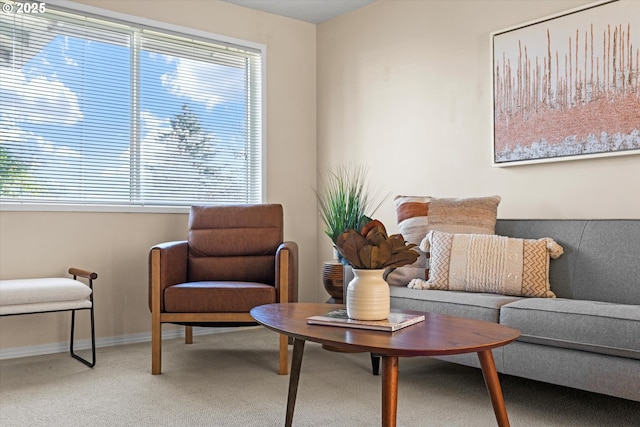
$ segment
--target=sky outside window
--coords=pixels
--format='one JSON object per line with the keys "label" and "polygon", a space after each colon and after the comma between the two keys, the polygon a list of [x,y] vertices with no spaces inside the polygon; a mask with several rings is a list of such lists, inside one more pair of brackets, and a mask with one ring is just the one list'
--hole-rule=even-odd
{"label": "sky outside window", "polygon": [[248,146],[249,78],[249,61],[243,55],[185,41],[138,35],[141,41],[137,56],[132,54],[135,36],[132,31],[48,20],[42,17],[2,15],[2,35],[11,34],[13,49],[0,64],[0,141],[3,151],[27,167],[24,177],[9,193],[5,184],[1,196],[38,200],[89,203],[135,203],[166,204],[167,196],[182,205],[201,200],[233,200],[235,192],[247,193],[249,154]]}

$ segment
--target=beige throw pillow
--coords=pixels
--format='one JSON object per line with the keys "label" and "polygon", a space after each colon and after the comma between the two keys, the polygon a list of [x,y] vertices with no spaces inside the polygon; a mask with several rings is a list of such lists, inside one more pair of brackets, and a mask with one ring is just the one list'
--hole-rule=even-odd
{"label": "beige throw pillow", "polygon": [[431,289],[473,292],[484,292],[517,296],[554,298],[555,294],[550,289],[549,278],[549,268],[550,258],[558,258],[563,252],[563,248],[550,238],[534,239],[523,239],[492,235],[456,234],[434,231],[430,231],[421,243],[420,249],[431,253],[429,280],[414,279],[408,286],[415,289]]}
{"label": "beige throw pillow", "polygon": [[[398,196],[394,198],[399,232],[405,240],[418,246],[429,231],[434,230],[456,233],[471,233],[494,234],[497,215],[497,208],[501,200],[499,196],[468,198],[439,198],[428,196]],[[396,269],[386,276],[387,282],[393,286],[407,286],[412,279],[428,279],[429,254],[424,251],[420,251],[420,256],[413,264]]]}

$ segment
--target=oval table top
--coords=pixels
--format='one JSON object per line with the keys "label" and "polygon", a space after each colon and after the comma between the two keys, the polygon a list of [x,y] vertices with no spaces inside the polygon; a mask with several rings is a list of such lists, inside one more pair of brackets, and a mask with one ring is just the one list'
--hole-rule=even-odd
{"label": "oval table top", "polygon": [[272,330],[296,338],[320,343],[338,349],[367,352],[380,355],[397,356],[429,356],[457,354],[483,351],[508,344],[519,337],[521,331],[495,323],[453,316],[404,310],[401,312],[425,314],[425,321],[404,328],[394,332],[368,330],[334,326],[312,325],[306,323],[308,317],[346,308],[340,304],[312,303],[263,304],[250,310],[251,316],[259,323]]}

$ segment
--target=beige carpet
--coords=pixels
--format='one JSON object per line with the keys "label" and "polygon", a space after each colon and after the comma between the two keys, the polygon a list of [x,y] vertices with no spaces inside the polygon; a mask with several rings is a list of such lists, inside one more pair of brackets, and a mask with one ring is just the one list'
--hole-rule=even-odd
{"label": "beige carpet", "polygon": [[[258,327],[231,332],[194,337],[194,345],[186,346],[179,339],[166,341],[163,348],[163,375],[150,375],[150,343],[98,349],[96,368],[90,369],[65,354],[58,354],[0,361],[0,426],[280,426],[284,424],[288,377],[277,375],[277,334]],[[369,354],[350,354],[327,352],[316,343],[306,343],[293,426],[380,426],[380,377],[371,376]],[[400,358],[398,426],[406,427],[443,426],[496,426],[491,405],[479,370],[427,358]],[[640,403],[501,375],[503,391],[512,426],[640,426]]]}

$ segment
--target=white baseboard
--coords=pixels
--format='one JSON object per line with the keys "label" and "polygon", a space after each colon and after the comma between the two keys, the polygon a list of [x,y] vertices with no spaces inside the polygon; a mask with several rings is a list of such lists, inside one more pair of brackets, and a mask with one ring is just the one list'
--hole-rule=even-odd
{"label": "white baseboard", "polygon": [[[69,352],[69,341],[42,345],[30,346],[5,349],[0,349],[0,360],[27,357],[47,354]],[[151,332],[147,333],[143,333],[110,337],[100,338],[96,338],[96,348],[108,347],[129,344],[151,342]],[[213,328],[193,327],[193,336],[205,335],[228,332],[238,329],[233,327],[223,328]],[[163,331],[162,335],[163,339],[170,339],[184,337],[184,328],[180,328]],[[74,350],[85,350],[91,348],[91,339],[74,341]]]}

